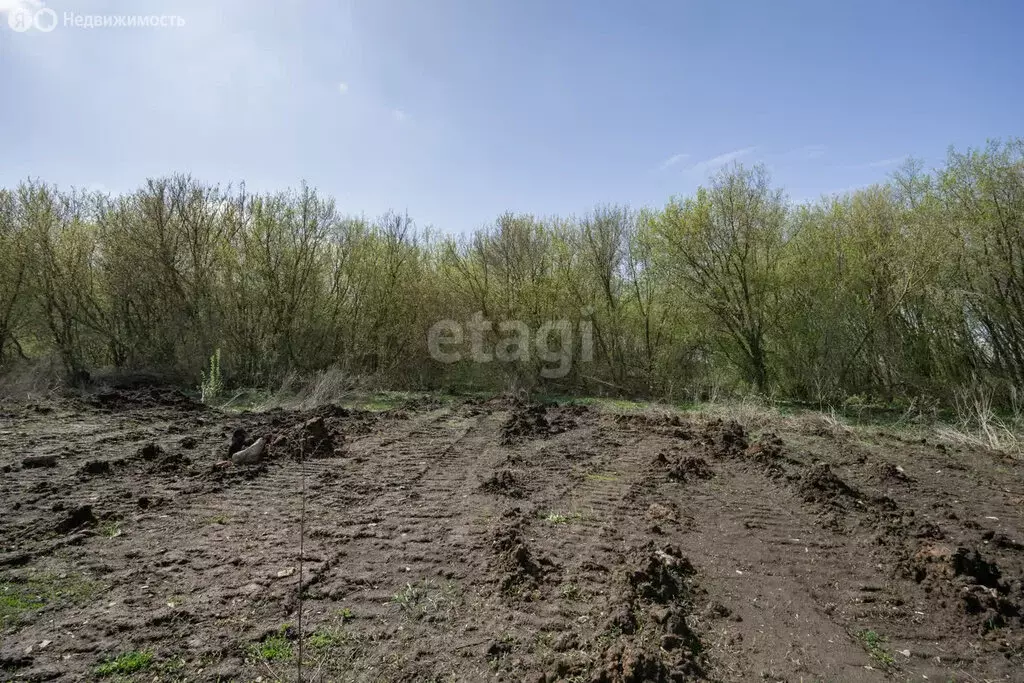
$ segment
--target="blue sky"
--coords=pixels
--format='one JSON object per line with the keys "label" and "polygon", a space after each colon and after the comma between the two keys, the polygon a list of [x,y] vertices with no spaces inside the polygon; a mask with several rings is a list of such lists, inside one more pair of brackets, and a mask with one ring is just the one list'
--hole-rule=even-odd
{"label": "blue sky", "polygon": [[804,2],[529,0],[349,0],[325,2],[159,0],[0,0],[2,11],[29,6],[98,15],[166,14],[183,18],[183,28],[87,28],[59,25],[51,32],[16,32],[0,20],[0,185],[11,186],[30,175],[63,185],[130,191],[147,177],[179,172],[222,183],[245,181],[253,190],[284,189],[304,180],[337,198],[341,211],[375,216],[390,208],[409,212],[419,225],[454,233],[480,227],[507,209],[542,215],[580,213],[600,203],[661,206],[672,194],[689,194],[716,168],[729,161],[763,162],[795,201],[884,180],[908,154],[939,165],[948,146],[980,146],[989,138],[1024,135],[1024,59],[1019,46],[1024,4],[1015,0]]}

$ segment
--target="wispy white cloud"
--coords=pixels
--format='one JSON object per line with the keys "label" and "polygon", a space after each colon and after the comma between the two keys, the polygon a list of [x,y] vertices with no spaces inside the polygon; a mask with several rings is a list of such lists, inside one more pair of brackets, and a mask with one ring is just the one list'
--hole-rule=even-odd
{"label": "wispy white cloud", "polygon": [[343,94],[347,94],[349,90],[349,87],[347,83],[343,82],[339,82],[338,87],[340,93]]}
{"label": "wispy white cloud", "polygon": [[39,0],[0,0],[0,13],[6,13],[15,10],[33,10],[33,11],[42,7],[42,2]]}
{"label": "wispy white cloud", "polygon": [[674,154],[666,159],[659,165],[658,169],[663,170],[667,169],[689,158],[690,154]]}
{"label": "wispy white cloud", "polygon": [[409,116],[405,111],[399,108],[397,108],[392,110],[392,113],[391,113],[393,120],[400,123],[408,120]]}
{"label": "wispy white cloud", "polygon": [[689,167],[687,171],[693,174],[703,175],[714,172],[714,171],[749,155],[755,151],[756,147],[748,147],[731,151],[696,163]]}

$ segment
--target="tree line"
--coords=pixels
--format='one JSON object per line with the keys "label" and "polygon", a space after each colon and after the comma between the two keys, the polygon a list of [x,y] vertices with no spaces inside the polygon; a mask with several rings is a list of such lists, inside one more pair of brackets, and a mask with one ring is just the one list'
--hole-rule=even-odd
{"label": "tree line", "polygon": [[[803,203],[791,203],[762,166],[724,168],[691,196],[673,198],[660,209],[601,206],[581,216],[547,217],[510,213],[461,238],[416,228],[410,217],[392,212],[374,220],[343,214],[332,199],[311,188],[257,194],[177,176],[149,180],[133,193],[117,195],[61,189],[34,179],[0,191],[0,362],[7,368],[27,359],[54,358],[70,375],[103,367],[155,371],[193,385],[217,350],[227,385],[274,387],[285,378],[331,368],[393,387],[503,389],[511,383],[563,391],[690,399],[747,391],[813,402],[925,400],[948,405],[962,392],[982,388],[1001,405],[1013,404],[1024,381],[1024,140],[1014,139],[948,155],[943,167],[928,171],[911,161],[884,183]],[[520,320],[533,330],[555,319],[592,331],[592,358],[557,379],[544,378],[536,358],[509,363],[437,362],[427,351],[428,330],[440,319],[467,320],[478,314],[492,321]]]}

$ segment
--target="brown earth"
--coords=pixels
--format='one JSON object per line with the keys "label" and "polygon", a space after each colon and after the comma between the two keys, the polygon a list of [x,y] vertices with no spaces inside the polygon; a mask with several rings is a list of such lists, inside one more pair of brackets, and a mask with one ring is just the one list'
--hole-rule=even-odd
{"label": "brown earth", "polygon": [[[748,681],[1024,680],[1024,465],[991,453],[962,451],[885,432],[830,430],[790,420],[756,426],[690,416],[614,415],[587,408],[527,405],[502,400],[446,405],[428,400],[379,414],[338,408],[229,415],[202,408],[172,390],[139,389],[36,404],[0,405],[0,610],[0,679],[77,680],[98,677],[97,666],[126,652],[152,652],[152,661],[121,674],[143,680],[295,680],[301,580],[304,680]],[[231,466],[228,454],[263,437],[269,446],[266,460],[253,466]],[[306,490],[304,551],[300,557],[303,472]]]}

